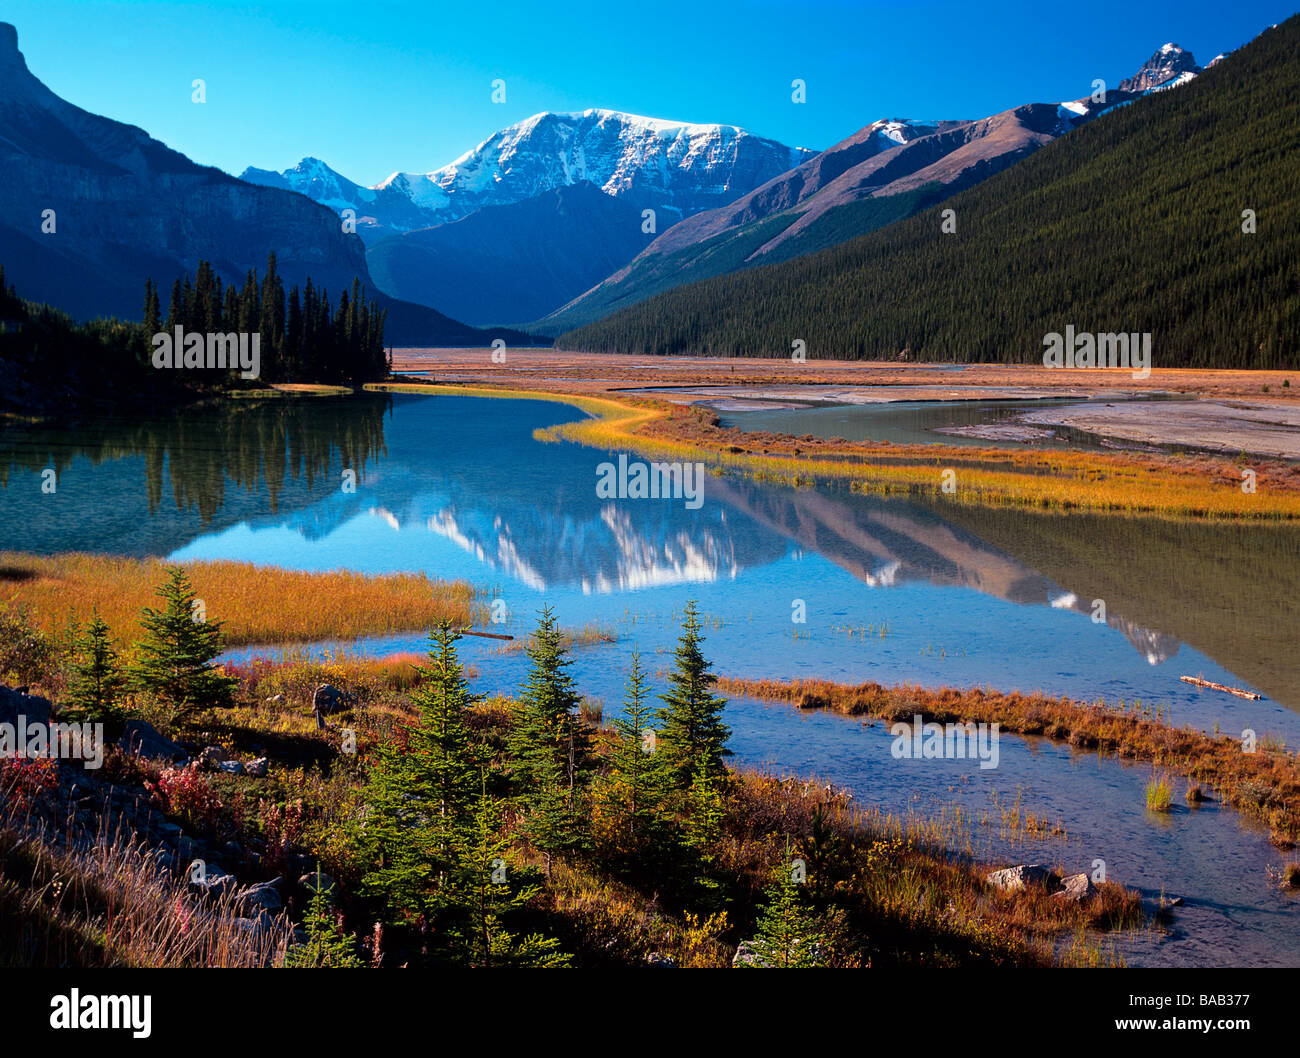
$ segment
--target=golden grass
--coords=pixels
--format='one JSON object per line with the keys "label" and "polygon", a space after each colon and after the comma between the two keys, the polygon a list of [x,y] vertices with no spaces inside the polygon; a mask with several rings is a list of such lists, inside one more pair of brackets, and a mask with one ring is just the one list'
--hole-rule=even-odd
{"label": "golden grass", "polygon": [[[209,620],[223,620],[226,646],[304,642],[423,630],[445,618],[467,626],[485,619],[472,587],[465,582],[437,582],[419,574],[366,575],[348,571],[298,572],[240,562],[183,562]],[[34,619],[45,631],[61,631],[73,617],[84,623],[96,609],[120,641],[136,638],[141,609],[160,605],[154,590],[164,581],[169,564],[159,559],[136,559],[68,552],[52,557],[0,551],[0,602],[31,606]]]}
{"label": "golden grass", "polygon": [[1162,777],[1153,777],[1145,789],[1146,806],[1149,811],[1162,812],[1167,812],[1171,810],[1172,802],[1172,787],[1168,780]]}
{"label": "golden grass", "polygon": [[956,722],[999,723],[1002,732],[1047,737],[1075,747],[1148,762],[1214,789],[1231,807],[1269,826],[1281,841],[1300,837],[1300,758],[1278,746],[1247,753],[1238,740],[1169,725],[1149,712],[1098,702],[1091,704],[1037,695],[946,688],[934,690],[908,686],[889,688],[873,683],[852,686],[817,680],[763,681],[721,677],[717,687],[722,693],[793,704],[805,709],[827,709],[853,716],[872,716],[888,721],[910,720],[915,713],[939,723]]}
{"label": "golden grass", "polygon": [[[569,404],[589,413],[592,418],[535,431],[538,441],[565,440],[594,448],[634,450],[654,458],[706,462],[717,468],[734,469],[762,479],[809,485],[821,480],[847,483],[854,491],[884,495],[934,495],[958,505],[1017,506],[1049,510],[1084,510],[1170,517],[1221,519],[1300,519],[1300,491],[1286,472],[1261,471],[1255,493],[1243,493],[1240,467],[1226,458],[1181,460],[1174,457],[928,445],[822,441],[718,429],[710,412],[646,398],[611,398],[492,386],[402,383],[368,387],[396,392],[543,400]],[[943,473],[954,470],[955,492],[943,492]]]}
{"label": "golden grass", "polygon": [[227,967],[262,967],[280,964],[291,941],[290,924],[282,915],[257,931],[242,929],[234,920],[242,913],[230,891],[214,904],[206,904],[187,892],[185,878],[163,870],[156,855],[137,839],[120,832],[53,834],[45,824],[14,811],[10,800],[0,796],[0,965],[33,966]]}

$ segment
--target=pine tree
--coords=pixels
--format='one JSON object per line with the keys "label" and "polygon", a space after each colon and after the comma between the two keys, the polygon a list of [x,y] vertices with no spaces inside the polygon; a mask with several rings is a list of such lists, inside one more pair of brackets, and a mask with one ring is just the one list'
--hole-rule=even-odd
{"label": "pine tree", "polygon": [[574,680],[567,670],[573,663],[550,607],[543,609],[536,634],[527,651],[532,665],[520,697],[520,710],[509,743],[518,801],[527,812],[525,830],[538,848],[550,854],[577,850],[588,844],[584,798],[593,768],[590,736],[578,712],[580,701]]}
{"label": "pine tree", "polygon": [[535,933],[520,937],[506,930],[504,917],[523,909],[539,892],[540,887],[532,883],[527,871],[512,859],[509,842],[500,835],[501,808],[487,790],[487,774],[485,770],[481,776],[480,796],[474,822],[474,841],[467,863],[467,927],[464,936],[466,962],[478,967],[510,967],[553,968],[566,966],[570,959],[560,951],[556,941]]}
{"label": "pine tree", "polygon": [[160,304],[157,289],[150,277],[146,281],[146,288],[144,310],[144,328],[146,340],[151,340],[154,334],[158,333],[161,327]]}
{"label": "pine tree", "polygon": [[321,882],[321,875],[318,867],[312,898],[303,922],[307,935],[306,943],[293,945],[286,953],[284,964],[286,968],[360,968],[363,964],[355,953],[353,941],[342,932],[338,918],[332,907],[330,898]]}
{"label": "pine tree", "polygon": [[404,746],[381,743],[378,762],[370,774],[364,800],[368,811],[359,835],[359,845],[370,866],[362,882],[362,893],[384,904],[390,922],[403,923],[419,918],[453,920],[440,923],[451,934],[464,903],[464,864],[472,839],[480,773],[486,759],[466,723],[465,713],[480,697],[470,693],[455,648],[459,634],[445,621],[430,635],[429,665],[420,670],[421,682],[412,699],[420,715]]}
{"label": "pine tree", "polygon": [[634,650],[624,701],[625,707],[623,716],[614,721],[615,740],[607,783],[609,797],[623,822],[629,850],[637,850],[655,842],[664,830],[664,805],[667,792],[667,779],[662,757],[658,750],[658,735],[650,726],[654,712],[647,702],[648,690],[639,652]]}
{"label": "pine tree", "polygon": [[765,892],[767,904],[757,923],[757,936],[748,945],[754,956],[753,962],[741,962],[742,966],[766,968],[813,968],[826,966],[829,943],[818,916],[806,908],[797,882],[790,867],[779,868],[779,877]]}
{"label": "pine tree", "polygon": [[100,720],[114,713],[118,698],[126,682],[118,656],[111,643],[108,627],[95,611],[85,633],[75,638],[69,701],[93,720]]}
{"label": "pine tree", "polygon": [[682,887],[688,898],[698,907],[714,907],[720,902],[723,888],[716,876],[725,815],[719,777],[708,770],[701,760],[686,792],[680,867],[684,869]]}
{"label": "pine tree", "polygon": [[162,610],[147,608],[142,612],[141,621],[145,634],[136,645],[136,662],[130,673],[131,683],[138,689],[151,692],[173,707],[176,719],[199,709],[226,707],[233,704],[233,690],[238,680],[220,674],[214,662],[222,648],[221,621],[207,621],[183,567],[172,567],[168,579],[155,593],[166,602]]}
{"label": "pine tree", "polygon": [[724,758],[732,754],[725,746],[731,731],[721,720],[726,701],[713,695],[711,690],[717,679],[700,649],[703,638],[698,613],[693,601],[686,606],[683,632],[674,656],[674,669],[670,676],[670,691],[660,698],[667,704],[659,711],[662,727],[659,739],[672,780],[679,790],[688,790],[700,770],[712,778],[725,776]]}

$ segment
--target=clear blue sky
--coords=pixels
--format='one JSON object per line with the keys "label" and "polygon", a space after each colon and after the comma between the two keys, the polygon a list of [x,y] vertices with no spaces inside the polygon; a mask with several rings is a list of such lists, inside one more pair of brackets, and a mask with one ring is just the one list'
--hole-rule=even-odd
{"label": "clear blue sky", "polygon": [[[1171,39],[1192,51],[1202,64],[1292,14],[1300,0],[1186,0],[1170,2],[1056,0],[1050,3],[911,2],[811,2],[668,0],[522,4],[506,0],[400,3],[383,0],[281,0],[277,3],[5,0],[0,18],[15,23],[30,68],[58,94],[92,111],[137,125],[196,160],[238,174],[247,164],[280,170],[311,154],[360,183],[373,184],[394,171],[426,172],[450,161],[500,128],[540,111],[602,107],[679,120],[735,124],[790,144],[823,149],[877,117],[979,117],[1029,101],[1055,101],[1087,95],[1094,77],[1115,84]],[[807,81],[807,104],[790,102],[792,79]],[[207,80],[207,104],[190,102],[193,79]],[[506,103],[489,100],[493,78],[506,80]]]}

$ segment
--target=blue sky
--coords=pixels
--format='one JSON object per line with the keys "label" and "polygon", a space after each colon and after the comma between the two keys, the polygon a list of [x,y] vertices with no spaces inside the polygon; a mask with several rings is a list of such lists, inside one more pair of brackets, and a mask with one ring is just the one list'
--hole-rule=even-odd
{"label": "blue sky", "polygon": [[[756,0],[523,4],[505,0],[402,4],[381,0],[282,0],[276,3],[6,0],[0,18],[15,23],[30,68],[58,94],[92,111],[137,125],[198,161],[238,173],[247,165],[281,169],[313,154],[356,181],[371,185],[394,171],[428,171],[448,162],[498,129],[540,111],[602,107],[679,120],[732,123],[793,145],[824,148],[878,117],[976,118],[1029,101],[1055,101],[1087,95],[1094,77],[1115,84],[1170,39],[1190,49],[1202,63],[1293,14],[1299,0],[1050,3],[894,2],[760,2]],[[807,103],[792,104],[790,84],[797,77],[807,82]],[[191,103],[191,82],[206,80],[207,103]],[[506,82],[506,103],[491,102],[491,83],[498,77]]]}

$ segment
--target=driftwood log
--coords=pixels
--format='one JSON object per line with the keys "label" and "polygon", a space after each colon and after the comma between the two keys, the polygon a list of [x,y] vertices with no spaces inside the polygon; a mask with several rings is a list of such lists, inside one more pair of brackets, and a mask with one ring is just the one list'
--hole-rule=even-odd
{"label": "driftwood log", "polygon": [[1256,693],[1242,689],[1236,688],[1199,678],[1184,675],[1180,677],[1182,681],[1190,684],[1227,693],[1244,699],[1259,700],[1262,696]]}

